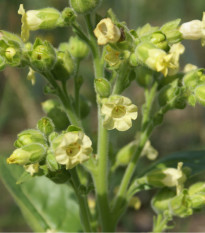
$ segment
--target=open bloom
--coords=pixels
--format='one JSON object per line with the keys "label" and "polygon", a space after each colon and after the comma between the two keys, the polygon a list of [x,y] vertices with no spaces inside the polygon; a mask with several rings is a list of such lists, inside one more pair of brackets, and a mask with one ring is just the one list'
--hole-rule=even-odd
{"label": "open bloom", "polygon": [[182,24],[179,30],[182,34],[182,37],[185,39],[195,40],[202,39],[202,46],[204,46],[205,44],[205,12],[203,12],[203,16],[201,21],[199,20],[193,20]]}
{"label": "open bloom", "polygon": [[136,105],[132,104],[131,100],[129,98],[122,96],[114,95],[104,99],[102,101],[102,106],[101,111],[104,116],[104,120],[103,124],[106,129],[111,130],[115,128],[120,131],[125,131],[132,127],[132,120],[136,119],[138,114],[137,111],[138,109]]}
{"label": "open bloom", "polygon": [[118,41],[119,41],[120,37],[121,37],[121,33],[118,27],[114,24],[110,18],[104,18],[106,19],[102,19],[97,25],[94,31],[94,33],[97,38],[97,40],[99,45],[104,45],[108,43],[114,43]]}
{"label": "open bloom", "polygon": [[[53,143],[54,147],[54,151],[56,158],[56,160],[59,164],[66,165],[66,169],[70,169],[77,165],[78,164],[83,162],[89,159],[89,155],[92,151],[92,146],[91,148],[92,143],[88,136],[87,136],[81,131],[72,131],[74,132],[69,132],[54,139]],[[57,145],[56,149],[55,145]]]}

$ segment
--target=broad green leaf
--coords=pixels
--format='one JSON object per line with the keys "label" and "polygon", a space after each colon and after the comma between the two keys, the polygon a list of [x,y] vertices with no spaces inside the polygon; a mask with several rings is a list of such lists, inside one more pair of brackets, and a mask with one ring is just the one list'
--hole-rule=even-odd
{"label": "broad green leaf", "polygon": [[149,171],[156,168],[163,167],[172,167],[176,168],[178,162],[183,162],[183,167],[189,167],[191,170],[191,174],[189,175],[193,176],[198,174],[201,172],[205,171],[205,151],[201,150],[197,151],[188,151],[176,152],[162,158],[152,165],[145,171],[140,176],[145,174]]}
{"label": "broad green leaf", "polygon": [[25,217],[27,222],[34,231],[39,232],[44,232],[50,229],[54,230],[57,232],[63,231],[64,232],[76,232],[81,230],[81,226],[78,207],[73,190],[68,185],[62,184],[56,184],[51,181],[45,177],[35,177],[21,184],[16,184],[17,180],[23,172],[23,168],[19,166],[15,165],[7,165],[4,158],[0,157],[0,177],[7,188],[19,206],[22,212]]}

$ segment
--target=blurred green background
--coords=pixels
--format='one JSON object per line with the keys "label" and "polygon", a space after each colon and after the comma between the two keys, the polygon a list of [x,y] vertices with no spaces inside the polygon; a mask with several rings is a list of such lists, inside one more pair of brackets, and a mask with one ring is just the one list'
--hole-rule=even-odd
{"label": "blurred green background", "polygon": [[[13,145],[17,133],[27,128],[33,128],[38,120],[43,114],[40,103],[49,98],[43,94],[44,81],[41,77],[37,77],[36,85],[32,86],[30,82],[26,80],[26,75],[29,70],[7,69],[0,73],[0,156],[8,156],[14,148]],[[112,8],[121,21],[127,21],[128,27],[134,29],[147,23],[157,26],[177,18],[181,18],[183,22],[195,19],[201,19],[203,10],[205,10],[205,0],[152,0],[103,0],[103,5],[97,10],[100,15],[105,16],[107,9]],[[163,156],[175,151],[194,149],[205,149],[205,110],[199,106],[194,107],[196,108],[187,107],[183,110],[177,110],[169,112],[165,118],[165,122],[155,130],[151,139],[153,146],[159,151],[159,155]],[[60,10],[67,6],[67,0],[28,0],[24,1],[12,0],[0,0],[0,29],[20,34],[20,17],[17,12],[20,3],[24,3],[25,9],[36,9],[50,6],[55,7]],[[30,231],[19,210],[1,182],[0,183],[0,232],[20,232]],[[153,212],[148,204],[152,195],[146,193],[139,194],[142,204],[140,212],[130,209],[122,219],[119,225],[118,231],[133,231],[138,232],[151,230]],[[205,56],[205,48],[202,48],[199,41],[189,41],[184,43],[186,50],[181,61],[182,67],[187,63],[191,63],[205,68],[204,54]],[[183,220],[175,220],[176,227],[170,231],[189,231],[200,232],[205,231],[205,216],[203,212]],[[69,28],[40,32],[32,32],[31,41],[34,41],[35,36],[40,35],[51,41],[56,47],[60,42],[67,41],[72,32]],[[85,61],[81,70],[86,78],[87,83],[83,87],[83,92],[93,104],[95,100],[93,87],[91,86],[92,68],[89,58]],[[139,88],[134,83],[125,93],[140,107],[143,102],[143,90]],[[120,145],[124,144],[131,141],[137,126],[125,133],[119,133],[115,138],[117,141],[113,144],[114,150]],[[95,109],[91,113],[92,118],[87,119],[87,128],[90,128],[92,133],[96,134],[96,128],[97,124],[95,118],[96,114]],[[200,174],[199,180],[204,180],[204,174]]]}

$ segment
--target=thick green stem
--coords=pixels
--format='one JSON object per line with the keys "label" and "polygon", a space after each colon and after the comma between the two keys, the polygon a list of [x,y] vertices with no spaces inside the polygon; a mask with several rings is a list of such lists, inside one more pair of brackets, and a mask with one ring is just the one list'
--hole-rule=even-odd
{"label": "thick green stem", "polygon": [[99,121],[98,132],[98,155],[99,159],[97,175],[96,177],[93,177],[95,181],[96,190],[97,196],[98,207],[102,229],[103,232],[110,232],[114,231],[114,227],[112,222],[110,218],[110,211],[108,199],[108,173],[107,169],[108,165],[108,132],[103,126],[102,118],[100,114],[100,108],[99,110],[98,117]]}
{"label": "thick green stem", "polygon": [[80,182],[77,174],[75,168],[71,169],[70,171],[72,179],[73,186],[77,196],[80,208],[80,212],[83,228],[84,226],[84,232],[92,232],[92,229],[90,224],[91,222],[90,214],[88,204],[86,198],[80,194],[79,195],[78,187],[80,186]]}

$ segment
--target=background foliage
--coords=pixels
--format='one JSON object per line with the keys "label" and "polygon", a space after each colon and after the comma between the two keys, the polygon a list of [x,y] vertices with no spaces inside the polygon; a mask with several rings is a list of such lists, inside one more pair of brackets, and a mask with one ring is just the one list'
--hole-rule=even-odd
{"label": "background foliage", "polygon": [[[6,157],[14,149],[13,144],[17,133],[26,128],[33,128],[38,120],[43,114],[39,104],[48,98],[43,95],[44,80],[38,76],[36,85],[32,86],[26,79],[27,70],[7,69],[0,73],[0,157]],[[204,0],[199,0],[195,1],[191,0],[156,0],[152,1],[148,0],[104,0],[98,12],[103,16],[109,8],[112,8],[119,18],[127,22],[129,28],[135,28],[143,25],[148,22],[154,25],[161,25],[166,22],[177,18],[181,18],[183,22],[195,19],[201,19],[202,13],[205,8],[205,4]],[[176,151],[193,149],[198,150],[205,148],[205,110],[198,106],[194,108],[188,107],[182,111],[176,110],[169,112],[166,116],[164,123],[155,130],[151,139],[153,146],[158,150],[161,157]],[[10,196],[2,183],[0,183],[0,231],[30,231],[18,208]],[[142,204],[140,213],[131,208],[122,221],[118,230],[122,232],[125,228],[129,231],[149,231],[152,223],[152,217],[153,213],[148,205],[150,198],[148,192],[139,194]],[[0,28],[11,32],[20,33],[20,17],[17,13],[20,1],[12,0],[0,0]],[[182,66],[187,63],[197,64],[202,67],[205,67],[204,57],[204,48],[202,49],[199,41],[194,42],[186,41],[187,50],[182,57]],[[176,227],[171,231],[192,231],[199,232],[205,230],[204,222],[205,218],[204,212],[176,223]],[[54,31],[32,32],[32,42],[37,35],[51,41],[56,47],[59,42],[66,41],[71,34],[71,30],[57,29]],[[26,9],[36,9],[50,6],[55,7],[61,10],[67,5],[67,0],[49,0],[39,1],[28,0],[24,2]],[[112,144],[113,150],[117,150],[118,146],[129,142],[133,133],[137,129],[137,125],[127,132],[119,133],[113,137],[117,140]],[[134,84],[124,94],[136,99],[139,106],[143,103],[143,91]],[[83,87],[83,92],[92,103],[96,102],[93,89],[88,82]],[[91,114],[91,118],[87,119],[87,128],[95,134],[97,127],[95,120],[96,116],[95,108]],[[88,57],[81,71],[88,79],[93,76],[91,64]],[[202,173],[199,180],[203,180]],[[144,163],[149,163],[145,159]]]}

